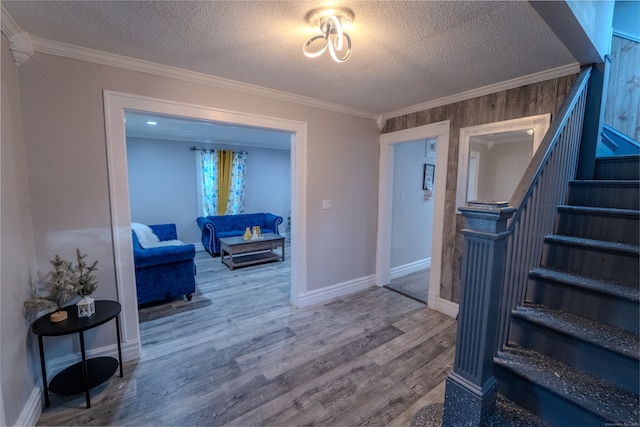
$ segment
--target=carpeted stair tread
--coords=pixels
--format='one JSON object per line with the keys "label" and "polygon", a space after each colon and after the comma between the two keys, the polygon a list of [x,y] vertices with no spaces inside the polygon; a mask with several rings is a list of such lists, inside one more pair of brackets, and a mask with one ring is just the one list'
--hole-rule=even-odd
{"label": "carpeted stair tread", "polygon": [[513,315],[577,338],[637,360],[640,359],[639,352],[640,341],[637,334],[577,315],[565,311],[553,309],[543,305],[527,303],[513,310]]}
{"label": "carpeted stair tread", "polygon": [[603,251],[608,251],[637,256],[640,254],[640,246],[631,244],[614,242],[610,242],[599,240],[552,234],[545,237],[545,243],[550,243],[550,242],[568,245],[585,247]]}
{"label": "carpeted stair tread", "polygon": [[636,218],[640,218],[640,210],[604,207],[578,206],[580,205],[562,205],[558,207],[558,211],[564,212],[568,212],[583,213],[597,215],[620,216]]}
{"label": "carpeted stair tread", "polygon": [[[529,411],[517,405],[500,395],[498,395],[496,401],[496,407],[489,423],[490,427],[551,427],[551,425]],[[443,404],[433,404],[420,409],[413,417],[410,426],[413,427],[442,427]]]}
{"label": "carpeted stair tread", "polygon": [[638,186],[639,181],[634,179],[596,179],[594,180],[576,180],[570,181],[570,185],[581,186],[590,186],[594,185],[601,186]]}
{"label": "carpeted stair tread", "polygon": [[578,405],[599,414],[610,422],[630,424],[637,423],[640,413],[638,395],[627,392],[601,379],[594,377],[555,360],[533,351],[510,345],[498,354],[494,360],[495,364],[514,371],[531,382],[537,384]]}
{"label": "carpeted stair tread", "polygon": [[640,301],[640,290],[629,285],[624,282],[618,282],[608,281],[576,273],[569,272],[565,270],[555,269],[548,267],[540,267],[533,269],[530,273],[530,277],[544,279],[542,280],[553,281],[567,285],[574,286],[631,300],[636,302]]}

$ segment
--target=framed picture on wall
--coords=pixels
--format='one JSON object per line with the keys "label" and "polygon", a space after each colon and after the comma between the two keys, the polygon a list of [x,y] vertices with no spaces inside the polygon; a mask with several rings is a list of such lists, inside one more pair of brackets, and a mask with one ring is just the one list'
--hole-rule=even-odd
{"label": "framed picture on wall", "polygon": [[427,156],[434,157],[436,157],[437,151],[437,139],[432,139],[427,141]]}
{"label": "framed picture on wall", "polygon": [[424,164],[423,175],[423,190],[433,190],[434,186],[435,164]]}

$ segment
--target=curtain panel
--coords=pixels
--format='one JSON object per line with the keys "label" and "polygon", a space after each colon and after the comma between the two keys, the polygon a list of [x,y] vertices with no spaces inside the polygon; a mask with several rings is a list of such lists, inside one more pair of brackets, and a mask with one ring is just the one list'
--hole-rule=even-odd
{"label": "curtain panel", "polygon": [[225,150],[212,150],[200,149],[201,158],[202,194],[203,215],[207,216],[241,214],[245,212],[245,192],[247,151],[236,152]]}
{"label": "curtain panel", "polygon": [[202,174],[202,194],[203,212],[204,216],[211,216],[218,215],[218,172],[219,168],[218,159],[218,150],[200,150]]}

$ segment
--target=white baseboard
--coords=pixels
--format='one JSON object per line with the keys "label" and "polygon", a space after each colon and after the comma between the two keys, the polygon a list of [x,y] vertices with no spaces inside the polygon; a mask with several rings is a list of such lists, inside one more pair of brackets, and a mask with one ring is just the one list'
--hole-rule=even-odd
{"label": "white baseboard", "polygon": [[298,307],[305,307],[316,304],[325,302],[331,299],[347,295],[375,286],[375,276],[371,275],[363,278],[356,279],[316,290],[306,292],[299,295]]}
{"label": "white baseboard", "polygon": [[[15,423],[16,426],[35,426],[42,413],[44,403],[43,398],[42,389],[38,386],[34,386]],[[41,378],[39,380],[41,383]]]}
{"label": "white baseboard", "polygon": [[200,242],[196,242],[198,243],[193,243],[193,244],[195,247],[196,252],[200,251],[204,251],[205,250],[203,244]]}
{"label": "white baseboard", "polygon": [[440,312],[453,318],[457,318],[459,308],[458,304],[452,302],[438,297],[435,304],[435,310]]}
{"label": "white baseboard", "polygon": [[[77,353],[50,360],[47,360],[47,378],[50,380],[58,373],[64,369],[76,363],[81,361],[81,357],[80,353]],[[141,353],[139,340],[135,340],[122,344],[122,361],[125,362],[131,360],[139,359]],[[105,357],[111,357],[118,358],[117,348],[117,344],[110,345],[95,349],[90,349],[86,351],[86,358]]]}
{"label": "white baseboard", "polygon": [[427,258],[410,263],[402,265],[397,267],[391,268],[390,272],[390,276],[391,280],[401,277],[405,276],[414,272],[430,268],[431,264],[431,257]]}

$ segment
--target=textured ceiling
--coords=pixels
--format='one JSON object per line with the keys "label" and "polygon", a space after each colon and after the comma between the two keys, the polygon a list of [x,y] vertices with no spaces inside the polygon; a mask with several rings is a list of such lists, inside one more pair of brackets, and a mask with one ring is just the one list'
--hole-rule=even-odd
{"label": "textured ceiling", "polygon": [[21,29],[37,37],[136,58],[335,103],[375,114],[386,113],[470,90],[577,62],[526,1],[509,1],[340,1],[340,5],[354,10],[355,18],[350,33],[353,43],[353,53],[347,62],[338,65],[327,56],[311,59],[302,56],[302,44],[313,34],[304,19],[309,10],[328,4],[317,1],[5,1],[1,3]]}

